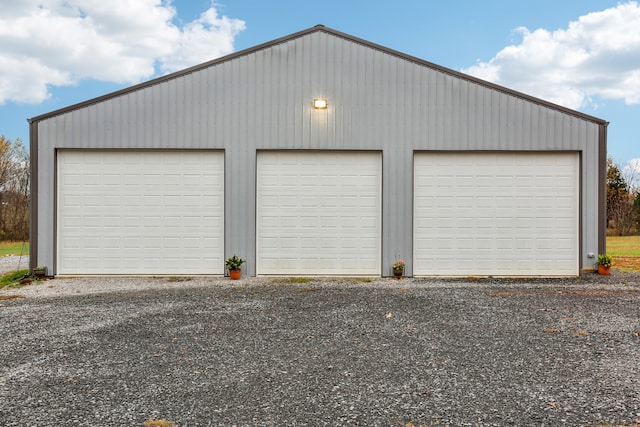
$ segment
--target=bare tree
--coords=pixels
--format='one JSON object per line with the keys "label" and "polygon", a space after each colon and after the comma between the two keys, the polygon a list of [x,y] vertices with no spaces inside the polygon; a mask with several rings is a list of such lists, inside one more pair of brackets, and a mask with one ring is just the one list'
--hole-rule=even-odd
{"label": "bare tree", "polygon": [[627,162],[620,170],[623,177],[627,185],[629,193],[635,194],[640,191],[640,158],[634,158]]}
{"label": "bare tree", "polygon": [[635,231],[637,220],[634,208],[634,203],[635,195],[634,195],[622,190],[618,190],[616,197],[612,197],[610,205],[607,208],[609,220],[609,228],[612,233],[620,236],[631,235]]}
{"label": "bare tree", "polygon": [[0,138],[0,240],[27,240],[29,233],[29,182],[30,160],[26,149],[19,138],[14,141],[7,139],[3,134]]}

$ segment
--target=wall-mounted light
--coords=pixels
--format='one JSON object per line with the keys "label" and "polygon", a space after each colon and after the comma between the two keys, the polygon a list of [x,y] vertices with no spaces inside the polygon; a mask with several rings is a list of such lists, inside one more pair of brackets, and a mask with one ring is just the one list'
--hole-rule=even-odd
{"label": "wall-mounted light", "polygon": [[328,105],[328,103],[327,99],[324,99],[318,98],[313,100],[313,105],[314,109],[327,109]]}

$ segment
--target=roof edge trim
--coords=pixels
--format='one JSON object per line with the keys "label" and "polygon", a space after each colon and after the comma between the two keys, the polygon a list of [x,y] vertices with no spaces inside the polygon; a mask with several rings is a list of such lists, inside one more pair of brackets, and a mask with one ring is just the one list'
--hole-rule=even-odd
{"label": "roof edge trim", "polygon": [[43,120],[104,101],[149,87],[187,75],[234,59],[243,56],[283,43],[326,28],[319,25],[318,26],[310,28],[285,36],[239,51],[199,64],[162,76],[146,81],[112,92],[58,109],[27,119],[29,123],[37,122]]}
{"label": "roof edge trim", "polygon": [[187,75],[267,48],[290,41],[315,32],[324,32],[368,47],[435,70],[515,97],[592,122],[607,126],[609,122],[597,117],[575,110],[475,77],[422,59],[336,30],[320,24],[313,27],[300,31],[236,52],[184,69],[121,89],[110,93],[27,119],[30,124],[95,104]]}
{"label": "roof edge trim", "polygon": [[452,76],[511,95],[551,109],[557,110],[574,116],[603,125],[607,125],[610,123],[605,120],[540,98],[485,80],[428,61],[360,38],[327,27],[323,27],[323,31],[369,47],[401,58]]}

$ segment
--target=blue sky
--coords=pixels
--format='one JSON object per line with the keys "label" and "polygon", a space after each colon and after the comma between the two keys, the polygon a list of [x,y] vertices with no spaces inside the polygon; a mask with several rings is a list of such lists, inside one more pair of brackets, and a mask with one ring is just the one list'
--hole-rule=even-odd
{"label": "blue sky", "polygon": [[429,0],[371,1],[326,0],[313,2],[240,0],[176,0],[169,2],[158,0],[20,0],[0,0],[0,134],[28,142],[28,118],[114,91],[157,76],[275,39],[320,24],[456,70],[465,72],[609,121],[608,148],[615,161],[621,165],[640,158],[640,5],[637,1],[573,0],[539,0],[526,2],[509,0],[467,0],[439,2]]}

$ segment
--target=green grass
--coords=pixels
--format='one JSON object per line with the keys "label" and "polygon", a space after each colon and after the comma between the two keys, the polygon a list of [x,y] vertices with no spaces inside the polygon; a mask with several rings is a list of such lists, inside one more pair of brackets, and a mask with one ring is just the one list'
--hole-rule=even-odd
{"label": "green grass", "polygon": [[29,255],[29,244],[30,243],[26,242],[1,241],[0,242],[0,256],[15,255]]}
{"label": "green grass", "polygon": [[350,281],[354,283],[369,283],[373,282],[373,279],[369,277],[355,277],[350,279]]}
{"label": "green grass", "polygon": [[185,282],[193,280],[193,277],[187,277],[179,276],[181,277],[176,276],[172,276],[168,278],[168,282]]}
{"label": "green grass", "polygon": [[315,279],[312,278],[304,277],[286,277],[282,278],[277,278],[273,280],[274,283],[285,284],[303,284],[311,282]]}
{"label": "green grass", "polygon": [[19,282],[24,276],[28,274],[29,271],[27,269],[23,270],[20,270],[13,272],[8,273],[0,277],[0,289],[7,287],[10,288],[17,287],[21,286]]}
{"label": "green grass", "polygon": [[613,257],[613,268],[627,271],[640,272],[640,236],[607,236],[607,253]]}
{"label": "green grass", "polygon": [[640,257],[640,236],[607,236],[607,253],[615,257]]}

